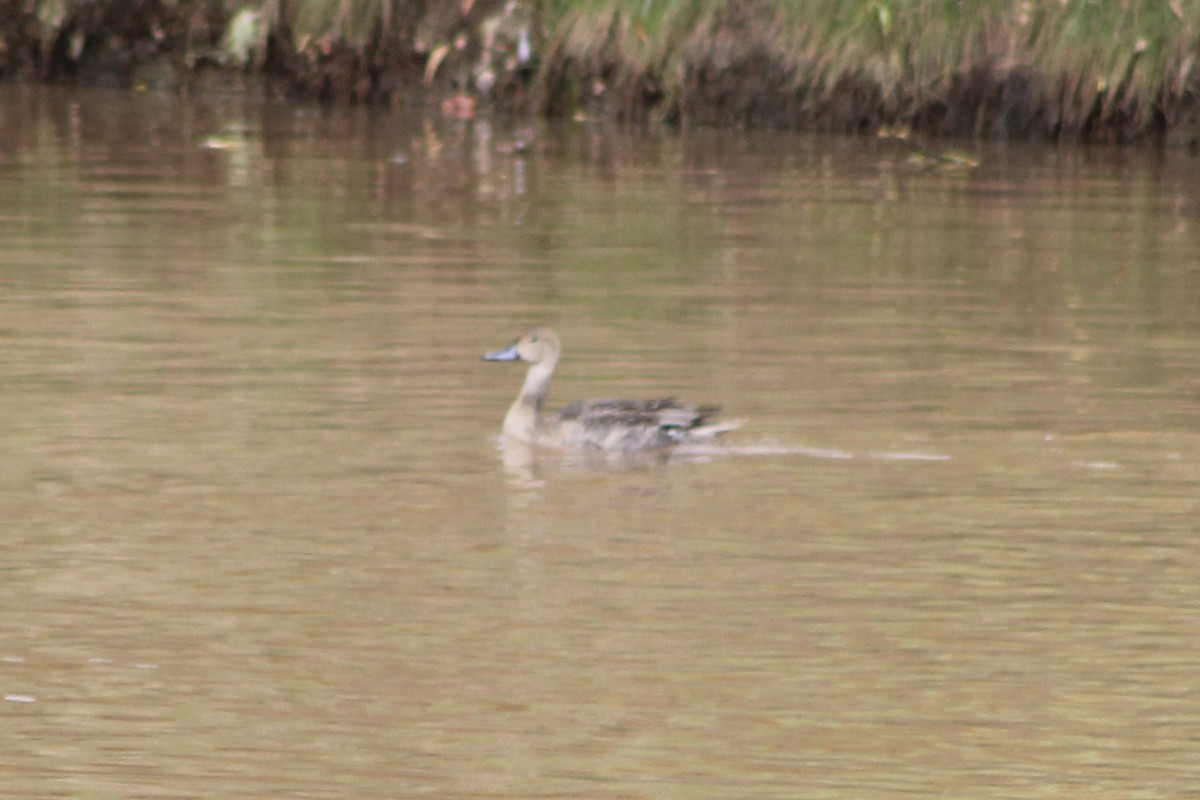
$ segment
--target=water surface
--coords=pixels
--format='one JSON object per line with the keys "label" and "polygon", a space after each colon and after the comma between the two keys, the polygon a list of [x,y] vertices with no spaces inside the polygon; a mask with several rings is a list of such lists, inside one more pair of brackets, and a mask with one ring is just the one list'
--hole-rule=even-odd
{"label": "water surface", "polygon": [[[1200,503],[1200,168],[1186,154],[980,145],[974,171],[922,171],[889,142],[756,133],[649,134],[576,124],[539,126],[525,151],[511,125],[134,94],[0,90],[0,413],[4,579],[0,584],[0,686],[6,759],[2,797],[569,797],[614,798],[1185,797],[1200,784],[1200,557],[1196,543]],[[547,455],[513,460],[495,437],[522,370],[478,359],[535,324],[553,324],[567,347],[553,399],[630,394],[717,402],[746,422],[726,451],[628,464]]]}

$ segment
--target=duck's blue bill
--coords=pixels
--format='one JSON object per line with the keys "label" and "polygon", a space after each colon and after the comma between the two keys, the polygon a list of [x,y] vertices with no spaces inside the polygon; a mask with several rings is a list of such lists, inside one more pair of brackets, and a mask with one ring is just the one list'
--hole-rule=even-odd
{"label": "duck's blue bill", "polygon": [[521,359],[515,342],[506,349],[487,354],[482,357],[483,360],[492,361],[515,361]]}

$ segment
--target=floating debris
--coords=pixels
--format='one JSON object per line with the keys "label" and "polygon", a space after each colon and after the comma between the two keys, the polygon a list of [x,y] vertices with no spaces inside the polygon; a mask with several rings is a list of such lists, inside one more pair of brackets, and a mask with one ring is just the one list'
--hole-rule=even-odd
{"label": "floating debris", "polygon": [[244,147],[245,143],[242,141],[225,137],[211,136],[204,139],[200,145],[202,149],[230,151]]}
{"label": "floating debris", "polygon": [[938,151],[914,141],[908,128],[904,127],[882,126],[877,133],[877,137],[881,139],[902,142],[910,153],[907,161],[911,166],[924,170],[968,170],[979,166],[980,162],[976,157],[961,151],[953,150]]}

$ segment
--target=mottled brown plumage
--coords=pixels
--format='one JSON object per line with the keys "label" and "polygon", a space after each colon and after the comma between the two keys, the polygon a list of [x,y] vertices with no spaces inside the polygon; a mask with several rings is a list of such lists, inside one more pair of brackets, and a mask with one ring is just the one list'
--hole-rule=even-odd
{"label": "mottled brown plumage", "polygon": [[680,403],[671,398],[646,400],[598,399],[575,402],[553,415],[543,415],[543,405],[562,350],[557,337],[549,328],[540,328],[526,334],[507,348],[484,356],[485,361],[526,361],[530,367],[520,393],[505,417],[503,428],[505,436],[520,441],[551,446],[589,448],[608,450],[646,450],[710,439],[740,425],[738,421],[719,423],[709,421],[720,411],[717,406],[697,406]]}

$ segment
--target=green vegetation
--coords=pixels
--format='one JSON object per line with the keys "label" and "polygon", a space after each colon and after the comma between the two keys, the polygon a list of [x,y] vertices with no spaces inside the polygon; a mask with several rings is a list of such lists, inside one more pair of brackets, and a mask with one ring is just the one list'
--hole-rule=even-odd
{"label": "green vegetation", "polygon": [[292,92],[373,102],[402,100],[407,86],[426,84],[439,92],[478,96],[487,103],[541,112],[657,119],[683,124],[765,125],[871,132],[885,125],[909,127],[930,134],[1131,140],[1183,132],[1187,142],[1200,140],[1200,65],[1200,0],[615,0],[458,0],[434,3],[411,0],[222,0],[35,0],[32,12],[24,0],[0,0],[5,19],[18,21],[0,32],[0,73],[11,78],[58,79],[88,74],[87,64],[128,65],[132,60],[114,51],[120,42],[141,60],[168,56],[189,70],[210,62],[285,77]]}
{"label": "green vegetation", "polygon": [[602,75],[610,78],[601,88],[618,92],[617,109],[645,108],[628,92],[649,87],[662,116],[683,121],[801,125],[858,130],[899,123],[953,134],[1136,137],[1170,125],[1200,87],[1200,2],[1196,0],[973,0],[790,0],[747,2],[732,0],[548,0],[548,53],[580,87]]}

